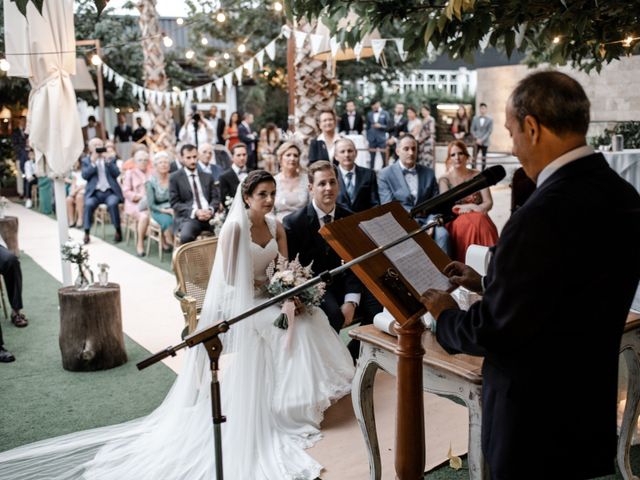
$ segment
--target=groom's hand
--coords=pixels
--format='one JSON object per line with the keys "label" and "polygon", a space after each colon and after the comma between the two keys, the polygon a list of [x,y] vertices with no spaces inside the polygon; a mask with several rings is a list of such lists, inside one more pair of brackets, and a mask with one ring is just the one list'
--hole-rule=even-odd
{"label": "groom's hand", "polygon": [[341,306],[341,310],[343,314],[345,320],[342,328],[349,326],[353,321],[355,313],[356,305],[352,302],[346,302]]}

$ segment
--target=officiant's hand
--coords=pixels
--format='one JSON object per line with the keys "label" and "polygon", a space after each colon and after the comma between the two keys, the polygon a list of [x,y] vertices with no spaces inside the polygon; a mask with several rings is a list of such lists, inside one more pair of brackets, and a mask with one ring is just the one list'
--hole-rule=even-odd
{"label": "officiant's hand", "polygon": [[342,328],[349,326],[353,321],[355,313],[356,305],[352,302],[346,302],[341,306],[341,310],[343,314],[345,321]]}
{"label": "officiant's hand", "polygon": [[437,320],[442,311],[450,309],[459,309],[459,307],[451,295],[444,291],[433,289],[429,289],[424,292],[420,298],[420,302],[424,305],[432,316]]}
{"label": "officiant's hand", "polygon": [[474,270],[470,267],[460,262],[455,261],[450,263],[443,269],[443,273],[447,276],[452,284],[463,287],[475,293],[482,293],[482,277]]}

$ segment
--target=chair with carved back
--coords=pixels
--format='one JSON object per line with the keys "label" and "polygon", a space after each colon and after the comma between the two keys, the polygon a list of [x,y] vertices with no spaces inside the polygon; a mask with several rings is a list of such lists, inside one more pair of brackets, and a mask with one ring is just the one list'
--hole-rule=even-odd
{"label": "chair with carved back", "polygon": [[177,283],[174,294],[179,301],[185,318],[185,328],[182,335],[193,332],[196,328],[208,285],[217,246],[217,237],[210,237],[180,245],[173,254],[172,267],[176,277]]}

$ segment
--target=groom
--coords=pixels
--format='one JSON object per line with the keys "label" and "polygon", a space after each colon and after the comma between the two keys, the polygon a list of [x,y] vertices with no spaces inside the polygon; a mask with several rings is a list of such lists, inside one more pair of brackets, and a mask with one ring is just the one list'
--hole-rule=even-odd
{"label": "groom", "polygon": [[[306,266],[313,261],[313,275],[341,266],[342,261],[339,256],[335,253],[318,232],[326,223],[346,217],[352,213],[336,204],[339,191],[339,184],[335,168],[329,161],[316,161],[308,168],[310,199],[309,204],[285,217],[283,223],[286,231],[289,256],[291,260],[298,255],[301,263]],[[374,315],[381,311],[382,307],[349,269],[333,279],[327,289],[322,303],[320,307],[326,314],[332,327],[337,331],[352,324],[356,315],[363,325],[372,323]],[[359,345],[353,341],[348,345],[353,358],[357,357]]]}

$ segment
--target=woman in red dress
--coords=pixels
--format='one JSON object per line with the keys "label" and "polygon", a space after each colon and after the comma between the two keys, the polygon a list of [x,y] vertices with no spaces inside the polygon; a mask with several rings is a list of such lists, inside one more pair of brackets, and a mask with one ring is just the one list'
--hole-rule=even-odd
{"label": "woman in red dress", "polygon": [[[489,188],[485,188],[480,191],[466,197],[456,203],[452,210],[458,216],[447,225],[451,240],[453,259],[464,263],[466,251],[469,245],[474,244],[488,246],[496,245],[498,238],[498,233],[495,225],[488,215],[488,211],[493,207],[492,197]],[[439,179],[439,185],[440,193],[443,193],[474,177],[480,173],[478,170],[468,168],[467,163],[469,159],[469,154],[466,146],[462,140],[455,140],[449,143],[446,163],[448,167],[447,173]]]}
{"label": "woman in red dress", "polygon": [[238,132],[239,116],[238,112],[233,112],[230,117],[229,122],[224,131],[223,137],[226,141],[226,147],[230,152],[233,146],[240,142]]}

